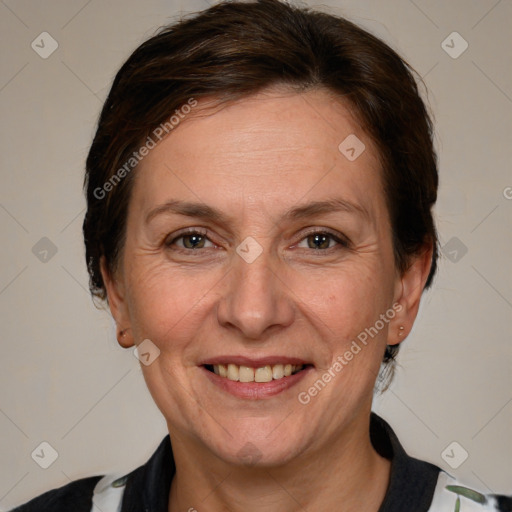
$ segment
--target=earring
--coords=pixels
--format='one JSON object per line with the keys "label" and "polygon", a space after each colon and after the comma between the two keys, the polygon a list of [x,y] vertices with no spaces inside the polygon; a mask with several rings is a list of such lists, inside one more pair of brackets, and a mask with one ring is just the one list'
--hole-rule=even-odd
{"label": "earring", "polygon": [[124,329],[122,330],[118,330],[118,334],[117,335],[118,341],[120,341],[126,337],[126,334],[128,329]]}
{"label": "earring", "polygon": [[404,326],[399,326],[399,336],[402,336],[404,333]]}

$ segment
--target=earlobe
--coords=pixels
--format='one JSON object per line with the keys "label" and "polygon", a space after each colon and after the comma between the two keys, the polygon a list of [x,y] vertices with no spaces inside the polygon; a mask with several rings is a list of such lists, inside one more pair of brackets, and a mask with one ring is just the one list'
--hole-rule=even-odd
{"label": "earlobe", "polygon": [[401,324],[398,325],[397,322],[401,320],[395,318],[395,321],[391,322],[388,330],[387,345],[397,345],[404,341],[408,335],[412,327],[412,325],[407,329],[405,325]]}
{"label": "earlobe", "polygon": [[411,263],[405,272],[399,277],[399,283],[397,283],[397,292],[395,298],[395,303],[401,306],[396,309],[397,314],[390,324],[388,334],[388,345],[396,345],[400,343],[407,337],[411,330],[419,309],[420,302],[422,295],[431,267],[433,250],[431,245],[426,245],[424,250],[412,257]]}
{"label": "earlobe", "polygon": [[134,345],[134,340],[132,334],[130,318],[124,294],[124,289],[121,281],[113,276],[108,268],[106,261],[105,256],[101,256],[100,261],[100,269],[108,300],[108,304],[112,315],[117,325],[116,334],[118,343],[124,348],[128,348]]}
{"label": "earlobe", "polygon": [[128,348],[132,346],[134,346],[133,338],[130,336],[128,336],[131,330],[131,328],[127,328],[123,329],[117,328],[116,331],[116,335],[118,343],[124,348]]}

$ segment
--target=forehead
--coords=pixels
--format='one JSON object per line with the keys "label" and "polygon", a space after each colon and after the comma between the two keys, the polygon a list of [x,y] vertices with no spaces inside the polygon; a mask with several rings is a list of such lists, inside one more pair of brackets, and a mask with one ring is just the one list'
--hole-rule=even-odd
{"label": "forehead", "polygon": [[149,153],[139,165],[133,199],[146,209],[156,203],[176,198],[211,203],[225,208],[240,205],[247,209],[253,206],[256,212],[262,206],[276,208],[296,205],[303,200],[317,200],[340,196],[349,201],[360,204],[377,215],[384,202],[380,176],[381,170],[377,151],[369,137],[365,134],[347,106],[339,99],[321,89],[300,94],[287,91],[267,91],[221,106],[211,101],[201,100],[195,108],[181,119],[179,125]]}

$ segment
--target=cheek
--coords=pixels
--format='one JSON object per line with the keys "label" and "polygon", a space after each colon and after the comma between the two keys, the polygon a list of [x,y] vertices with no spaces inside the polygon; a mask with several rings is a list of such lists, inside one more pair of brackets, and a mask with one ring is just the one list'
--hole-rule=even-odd
{"label": "cheek", "polygon": [[[308,305],[311,310],[310,316],[321,336],[326,357],[322,359],[321,371],[335,373],[334,384],[326,395],[339,404],[358,401],[361,396],[372,392],[375,379],[379,371],[386,342],[388,324],[378,320],[390,307],[391,289],[391,281],[384,279],[385,273],[377,274],[374,266],[360,266],[357,270],[335,273],[326,281],[324,293],[318,291]],[[306,294],[302,299],[306,301]],[[342,393],[337,392],[342,389]]]}
{"label": "cheek", "polygon": [[167,262],[144,256],[133,259],[130,271],[130,315],[134,324],[134,331],[140,339],[149,338],[162,348],[165,342],[172,340],[173,344],[186,341],[197,329],[198,323],[195,319],[215,290],[215,285],[220,277],[215,273],[204,271],[193,271],[185,269],[171,268]]}
{"label": "cheek", "polygon": [[355,336],[362,330],[374,324],[379,315],[389,308],[389,301],[392,294],[392,283],[377,269],[372,265],[363,265],[354,267],[328,272],[319,272],[316,276],[311,273],[303,275],[301,280],[296,280],[294,291],[299,299],[298,304],[302,304],[321,320],[332,332],[337,338],[341,337],[346,340]]}

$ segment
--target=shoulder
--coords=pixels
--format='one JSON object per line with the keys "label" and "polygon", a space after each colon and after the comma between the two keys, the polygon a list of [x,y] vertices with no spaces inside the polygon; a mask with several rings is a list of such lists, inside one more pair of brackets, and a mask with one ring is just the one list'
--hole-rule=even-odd
{"label": "shoulder", "polygon": [[512,512],[512,496],[493,494],[487,494],[466,485],[456,479],[445,472],[440,471],[431,506],[427,512]]}
{"label": "shoulder", "polygon": [[49,491],[20,506],[10,510],[9,512],[93,512],[117,512],[126,505],[128,510],[161,510],[163,504],[167,503],[170,484],[175,471],[173,455],[169,435],[167,435],[147,462],[129,473],[115,473],[76,480],[60,488]]}
{"label": "shoulder", "polygon": [[405,451],[394,432],[388,423],[372,412],[370,427],[371,440],[377,452],[382,456],[391,460],[391,467],[390,480],[387,493],[379,512],[406,512],[412,510],[416,512],[512,512],[512,496],[485,493],[461,482],[434,464],[411,457]]}
{"label": "shoulder", "polygon": [[33,499],[26,503],[15,508],[10,512],[38,512],[42,511],[49,512],[67,512],[71,510],[75,512],[90,512],[92,504],[92,498],[95,487],[102,477],[100,476],[95,476],[77,480],[57,489],[51,490]]}

